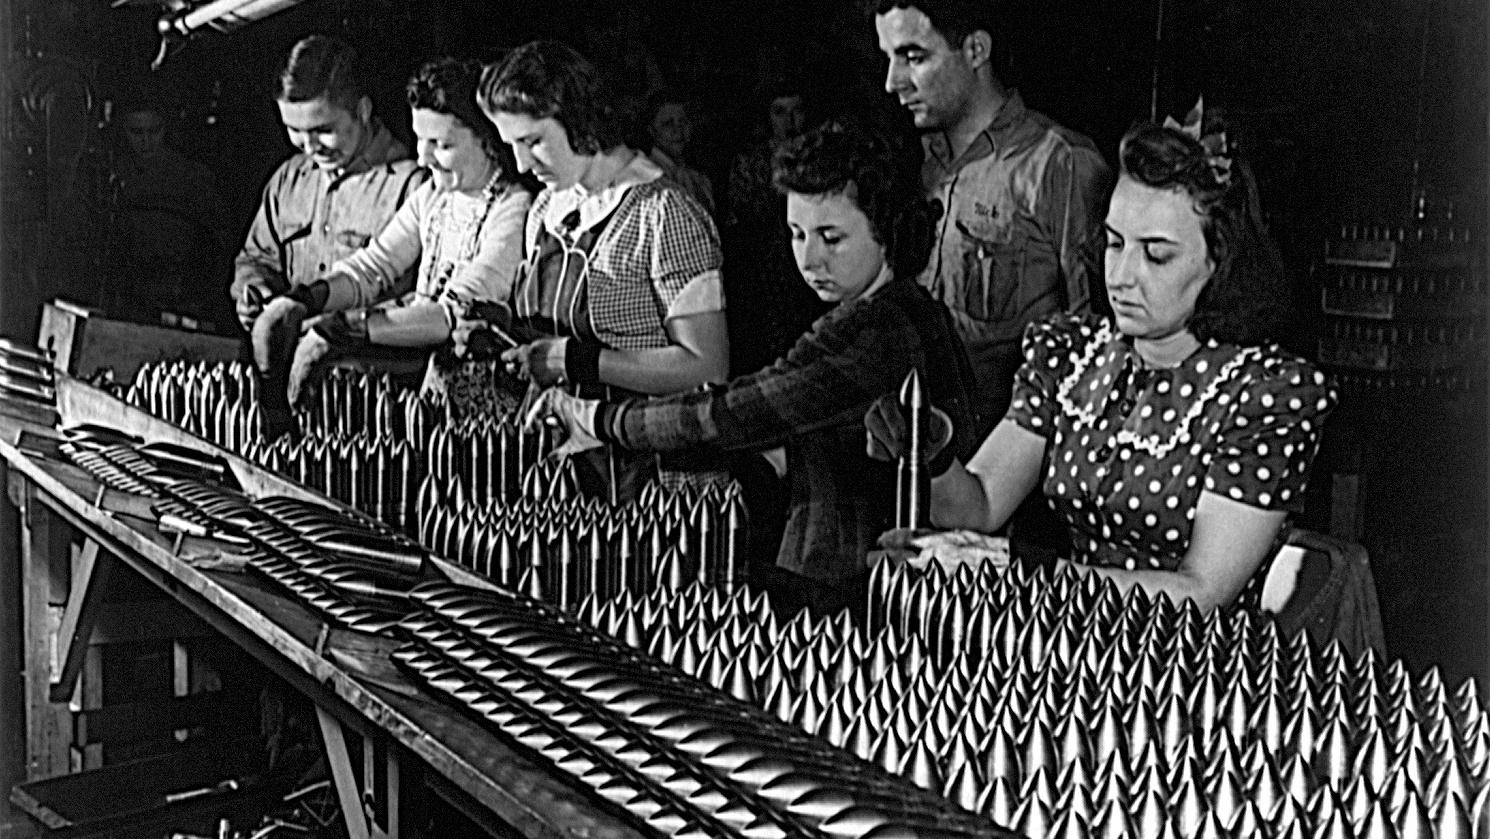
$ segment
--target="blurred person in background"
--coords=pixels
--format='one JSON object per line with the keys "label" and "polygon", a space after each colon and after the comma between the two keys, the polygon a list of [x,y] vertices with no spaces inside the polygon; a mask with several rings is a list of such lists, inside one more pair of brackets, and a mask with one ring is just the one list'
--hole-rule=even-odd
{"label": "blurred person in background", "polygon": [[116,317],[152,323],[181,314],[205,326],[226,327],[231,313],[194,293],[204,282],[222,281],[232,244],[227,211],[215,177],[207,167],[181,154],[170,142],[169,109],[153,90],[141,89],[123,96],[112,112],[120,140],[113,158],[113,225],[110,231],[123,278],[105,288],[99,304]]}

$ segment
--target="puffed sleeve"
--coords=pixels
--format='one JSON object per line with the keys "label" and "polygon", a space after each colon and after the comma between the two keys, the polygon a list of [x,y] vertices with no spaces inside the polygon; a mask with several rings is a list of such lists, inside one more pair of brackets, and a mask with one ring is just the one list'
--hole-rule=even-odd
{"label": "puffed sleeve", "polygon": [[1335,391],[1324,374],[1302,360],[1273,357],[1265,358],[1235,393],[1235,402],[1218,434],[1218,446],[1206,471],[1205,490],[1260,508],[1299,510],[1311,463],[1318,447],[1322,424],[1338,399]]}
{"label": "puffed sleeve", "polygon": [[1030,324],[1025,329],[1022,340],[1022,350],[1025,360],[1016,374],[1011,401],[1006,417],[1012,419],[1022,427],[1042,436],[1049,436],[1057,414],[1056,397],[1058,383],[1071,369],[1073,351],[1081,341],[1091,339],[1092,329],[1082,318],[1060,313]]}
{"label": "puffed sleeve", "polygon": [[722,254],[718,232],[712,220],[702,206],[679,188],[674,186],[657,192],[646,208],[650,218],[646,227],[656,235],[651,253],[650,274],[656,295],[662,303],[666,319],[724,310],[724,300],[721,274]]}

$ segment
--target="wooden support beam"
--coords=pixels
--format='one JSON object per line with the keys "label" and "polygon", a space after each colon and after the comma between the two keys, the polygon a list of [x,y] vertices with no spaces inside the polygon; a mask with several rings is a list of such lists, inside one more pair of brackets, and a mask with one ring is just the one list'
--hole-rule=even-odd
{"label": "wooden support beam", "polygon": [[397,747],[393,744],[378,741],[367,735],[362,736],[362,769],[360,786],[347,748],[346,734],[340,722],[326,710],[317,706],[317,716],[340,805],[344,812],[349,839],[397,839],[401,835],[400,790],[401,776]]}
{"label": "wooden support beam", "polygon": [[53,671],[53,640],[60,625],[61,611],[51,608],[66,591],[67,562],[72,529],[40,501],[33,485],[24,483],[18,488],[13,481],[11,490],[18,490],[22,528],[22,606],[26,645],[24,667],[26,722],[26,777],[30,781],[67,773],[70,768],[69,744],[70,714],[68,707],[53,701],[50,692],[51,675]]}
{"label": "wooden support beam", "polygon": [[354,839],[372,839],[348,752],[344,733],[340,721],[324,708],[317,706],[316,710],[323,741],[349,838]]}
{"label": "wooden support beam", "polygon": [[74,564],[71,587],[57,637],[58,649],[58,666],[49,689],[52,702],[66,702],[72,697],[90,640],[116,561],[110,554],[101,551],[96,541],[86,540],[81,553]]}

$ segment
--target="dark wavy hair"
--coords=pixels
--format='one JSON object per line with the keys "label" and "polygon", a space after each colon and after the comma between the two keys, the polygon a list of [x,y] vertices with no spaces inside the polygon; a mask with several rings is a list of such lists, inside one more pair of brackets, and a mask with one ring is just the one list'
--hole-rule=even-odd
{"label": "dark wavy hair", "polygon": [[[1199,295],[1189,326],[1197,338],[1251,346],[1270,342],[1279,338],[1290,316],[1285,268],[1280,252],[1265,228],[1255,179],[1248,164],[1231,143],[1229,176],[1219,176],[1204,145],[1182,132],[1154,123],[1141,123],[1128,131],[1120,144],[1121,175],[1151,188],[1182,190],[1192,199],[1215,272]],[[1203,137],[1227,129],[1222,120],[1208,116],[1202,128]]]}
{"label": "dark wavy hair", "polygon": [[504,181],[516,179],[517,169],[511,149],[501,140],[493,123],[479,108],[476,101],[476,92],[483,70],[481,61],[446,57],[429,61],[420,67],[406,84],[406,98],[411,109],[420,109],[453,116],[475,134],[488,154],[497,161]]}
{"label": "dark wavy hair", "polygon": [[874,130],[833,120],[800,136],[777,151],[773,161],[773,183],[779,191],[808,195],[842,194],[850,198],[868,218],[874,239],[886,248],[887,259],[897,279],[917,276],[927,266],[933,242],[933,225],[939,213],[935,205],[925,199],[919,177],[918,143],[897,144],[884,134]]}
{"label": "dark wavy hair", "polygon": [[276,96],[282,102],[305,102],[325,96],[331,101],[355,114],[360,100],[367,95],[359,65],[357,51],[344,41],[319,34],[305,37],[293,46],[279,75]]}
{"label": "dark wavy hair", "polygon": [[927,16],[932,27],[954,50],[960,48],[967,37],[977,31],[988,32],[991,38],[995,30],[995,15],[998,4],[992,0],[876,0],[873,7],[876,16],[885,14],[895,9],[915,8]]}
{"label": "dark wavy hair", "polygon": [[614,100],[593,64],[569,46],[555,41],[535,41],[518,47],[483,72],[478,89],[478,104],[489,116],[501,112],[525,115],[535,119],[554,118],[564,129],[571,148],[579,154],[594,155],[624,144],[625,125],[610,103]]}

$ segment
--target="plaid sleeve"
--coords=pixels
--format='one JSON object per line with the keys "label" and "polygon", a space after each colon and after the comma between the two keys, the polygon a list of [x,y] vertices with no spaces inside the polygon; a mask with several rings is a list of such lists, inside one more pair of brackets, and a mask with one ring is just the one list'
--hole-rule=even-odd
{"label": "plaid sleeve", "polygon": [[602,434],[628,448],[663,451],[702,446],[724,449],[764,449],[782,444],[787,438],[830,427],[860,423],[872,400],[898,387],[914,360],[923,356],[920,333],[904,311],[896,306],[862,305],[842,318],[825,318],[776,364],[722,386],[661,398],[631,400],[605,412]]}

